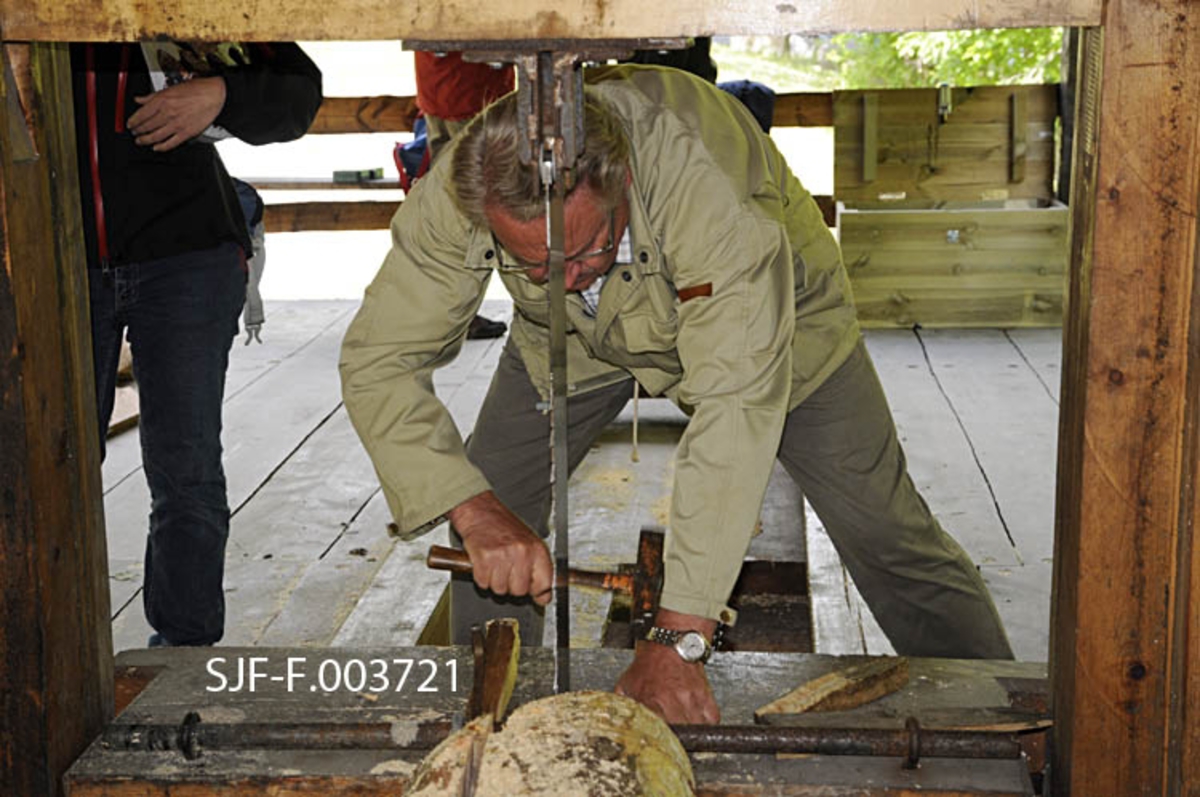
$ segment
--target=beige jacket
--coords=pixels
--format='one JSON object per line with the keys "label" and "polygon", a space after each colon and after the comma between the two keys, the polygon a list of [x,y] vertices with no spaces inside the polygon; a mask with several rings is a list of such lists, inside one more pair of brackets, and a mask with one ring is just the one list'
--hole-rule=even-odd
{"label": "beige jacket", "polygon": [[[730,621],[726,605],[759,513],[787,412],[809,395],[853,350],[859,335],[848,281],[837,246],[811,196],[789,170],[783,157],[738,100],[684,72],[622,65],[588,71],[588,90],[609,104],[623,121],[632,146],[631,229],[633,264],[615,266],[605,281],[595,319],[584,314],[578,295],[569,295],[569,384],[573,394],[633,376],[651,393],[668,395],[691,415],[676,456],[662,605],[668,609]],[[393,244],[344,340],[340,367],[347,410],[372,458],[397,525],[412,537],[431,527],[446,511],[489,487],[466,458],[460,434],[432,388],[432,373],[457,355],[499,256],[490,230],[474,227],[457,211],[448,190],[452,157],[441,157],[410,195],[392,221]],[[548,290],[518,274],[502,273],[514,303],[513,339],[539,392],[548,395]]]}

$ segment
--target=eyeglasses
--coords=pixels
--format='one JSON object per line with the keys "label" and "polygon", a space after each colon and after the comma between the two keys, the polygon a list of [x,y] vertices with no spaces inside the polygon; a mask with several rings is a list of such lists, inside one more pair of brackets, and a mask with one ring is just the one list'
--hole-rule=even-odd
{"label": "eyeglasses", "polygon": [[[564,263],[593,259],[611,252],[616,248],[617,243],[615,237],[615,210],[609,212],[608,219],[608,240],[605,245],[593,250],[565,256]],[[498,259],[496,269],[506,273],[516,273],[525,272],[531,269],[548,267],[549,259],[540,264],[529,264],[519,261],[511,263],[505,263],[502,253],[503,249],[497,243],[496,250]]]}

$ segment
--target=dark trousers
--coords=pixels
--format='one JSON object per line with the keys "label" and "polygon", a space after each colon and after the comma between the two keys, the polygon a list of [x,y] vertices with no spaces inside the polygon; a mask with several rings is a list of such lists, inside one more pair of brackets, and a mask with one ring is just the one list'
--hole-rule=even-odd
{"label": "dark trousers", "polygon": [[[904,656],[1012,659],[1012,651],[988,589],[966,552],[943,530],[912,483],[886,398],[864,344],[860,343],[848,360],[809,397],[788,414],[777,457],[815,509],[861,593],[898,653]],[[491,483],[499,498],[530,526],[545,537],[549,507],[549,420],[537,407],[538,396],[511,342],[500,361],[466,452]],[[470,644],[470,625],[497,616],[517,617],[524,645],[540,645],[543,627],[537,608],[529,600],[498,599],[475,588],[469,578],[456,577],[451,590],[452,640],[457,644]],[[596,438],[632,395],[629,381],[570,398],[568,403],[570,468],[577,466]]]}
{"label": "dark trousers", "polygon": [[122,334],[128,330],[139,394],[139,424],[144,470],[151,496],[143,591],[144,610],[151,626],[172,645],[207,645],[219,641],[224,631],[223,569],[230,514],[222,465],[221,414],[228,357],[245,296],[246,279],[241,248],[231,243],[207,250],[103,270],[92,269],[89,275],[96,390],[102,453],[106,431],[112,411]]}

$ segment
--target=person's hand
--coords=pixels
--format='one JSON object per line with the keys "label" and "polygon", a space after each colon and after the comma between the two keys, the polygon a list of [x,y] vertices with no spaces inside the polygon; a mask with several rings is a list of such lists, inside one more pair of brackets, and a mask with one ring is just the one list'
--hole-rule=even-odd
{"label": "person's hand", "polygon": [[449,511],[447,515],[462,540],[472,566],[474,582],[481,588],[499,595],[532,596],[537,603],[544,605],[550,602],[554,568],[546,544],[491,492],[487,491],[466,501]]}
{"label": "person's hand", "polygon": [[[621,676],[615,688],[616,693],[634,698],[673,724],[717,724],[720,720],[720,713],[702,664],[685,662],[671,646],[642,640],[636,643],[634,661]],[[655,624],[661,627],[676,630],[698,630],[711,640],[716,627],[716,621],[663,609],[659,611]]]}
{"label": "person's hand", "polygon": [[154,151],[165,152],[180,146],[206,130],[215,120],[224,106],[226,95],[226,84],[222,77],[197,77],[169,87],[150,95],[134,97],[141,106],[127,121],[127,127],[134,134],[137,145],[152,147]]}

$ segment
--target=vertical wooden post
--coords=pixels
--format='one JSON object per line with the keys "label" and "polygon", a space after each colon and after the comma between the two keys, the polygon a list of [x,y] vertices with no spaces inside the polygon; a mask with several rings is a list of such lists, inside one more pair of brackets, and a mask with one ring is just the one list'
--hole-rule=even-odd
{"label": "vertical wooden post", "polygon": [[0,584],[0,795],[60,795],[62,774],[112,714],[113,662],[85,265],[83,251],[67,45],[4,45],[3,67],[14,68],[0,95],[0,269]]}
{"label": "vertical wooden post", "polygon": [[1187,0],[1108,0],[1102,28],[1086,31],[1076,132],[1072,282],[1065,335],[1051,667],[1055,721],[1052,779],[1056,795],[1176,795],[1193,793],[1200,769],[1200,567],[1193,533],[1197,502],[1197,437],[1200,430],[1200,285],[1197,281],[1197,215],[1200,192],[1200,18]]}

